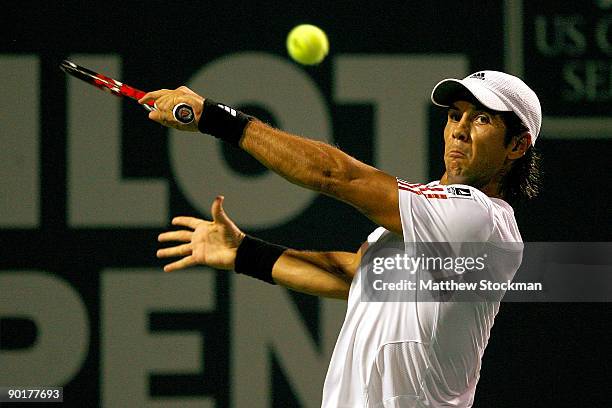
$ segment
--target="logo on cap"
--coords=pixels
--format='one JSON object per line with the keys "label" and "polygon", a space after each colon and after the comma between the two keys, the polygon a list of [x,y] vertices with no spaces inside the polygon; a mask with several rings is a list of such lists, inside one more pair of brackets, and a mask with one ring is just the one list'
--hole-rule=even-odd
{"label": "logo on cap", "polygon": [[485,80],[485,72],[478,72],[471,75],[470,74],[470,78],[480,79],[481,80]]}

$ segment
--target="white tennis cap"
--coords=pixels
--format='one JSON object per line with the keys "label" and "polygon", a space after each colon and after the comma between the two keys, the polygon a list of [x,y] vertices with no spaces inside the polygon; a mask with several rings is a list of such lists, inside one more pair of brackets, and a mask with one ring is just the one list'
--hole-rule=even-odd
{"label": "white tennis cap", "polygon": [[439,106],[447,107],[456,101],[460,92],[466,90],[487,108],[497,111],[513,111],[530,131],[533,145],[540,132],[542,116],[540,102],[534,91],[530,88],[519,78],[502,72],[486,70],[474,73],[461,80],[457,79],[445,79],[439,82],[434,88],[431,95],[432,102]]}

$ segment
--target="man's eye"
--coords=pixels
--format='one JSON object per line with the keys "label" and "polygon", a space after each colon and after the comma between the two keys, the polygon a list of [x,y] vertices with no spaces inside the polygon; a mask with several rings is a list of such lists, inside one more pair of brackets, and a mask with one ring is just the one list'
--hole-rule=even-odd
{"label": "man's eye", "polygon": [[460,115],[456,112],[449,112],[449,118],[454,121],[459,121],[460,119]]}
{"label": "man's eye", "polygon": [[475,120],[477,121],[477,123],[483,124],[487,124],[491,122],[490,118],[486,115],[483,114],[479,115],[478,115]]}

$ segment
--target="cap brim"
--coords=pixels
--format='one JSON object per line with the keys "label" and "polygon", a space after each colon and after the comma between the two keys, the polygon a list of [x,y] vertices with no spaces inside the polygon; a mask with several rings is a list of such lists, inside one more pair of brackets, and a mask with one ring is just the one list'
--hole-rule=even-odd
{"label": "cap brim", "polygon": [[478,79],[470,81],[466,80],[450,79],[446,79],[439,82],[434,88],[431,95],[432,102],[436,105],[444,107],[448,107],[453,103],[460,99],[463,94],[467,91],[483,105],[488,108],[497,111],[512,111],[512,108],[508,105],[492,91],[480,84]]}

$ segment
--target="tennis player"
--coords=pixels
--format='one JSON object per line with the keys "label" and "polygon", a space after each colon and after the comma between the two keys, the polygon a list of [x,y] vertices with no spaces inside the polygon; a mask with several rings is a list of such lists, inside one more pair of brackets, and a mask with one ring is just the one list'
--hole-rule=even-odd
{"label": "tennis player", "polygon": [[[150,119],[169,127],[206,133],[239,147],[290,182],[335,198],[353,206],[379,226],[356,252],[313,252],[290,249],[249,236],[241,231],[223,210],[223,197],[217,197],[212,204],[212,221],[189,217],[176,217],[172,222],[183,229],[162,233],[159,242],[175,242],[174,246],[158,250],[159,258],[180,257],[163,268],[168,272],[200,264],[241,273],[295,290],[320,296],[348,299],[348,309],[328,370],[323,391],[322,406],[326,408],[351,407],[472,407],[483,354],[501,300],[472,302],[435,301],[431,302],[360,302],[364,281],[360,277],[366,269],[367,253],[385,245],[426,242],[483,243],[502,249],[506,243],[522,243],[511,204],[535,196],[538,191],[537,155],[533,147],[541,127],[541,108],[536,94],[519,78],[498,71],[480,71],[461,79],[444,79],[433,88],[432,103],[449,109],[444,133],[444,154],[445,172],[439,180],[424,184],[404,181],[357,160],[330,145],[294,135],[272,127],[233,108],[200,96],[185,87],[148,93],[140,102],[154,100],[158,110],[149,114]],[[505,261],[489,266],[491,275],[500,280],[512,279],[521,261],[522,246],[511,250]],[[183,103],[193,106],[196,120],[188,125],[177,122],[172,115],[173,107]]]}

